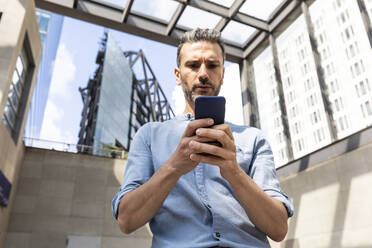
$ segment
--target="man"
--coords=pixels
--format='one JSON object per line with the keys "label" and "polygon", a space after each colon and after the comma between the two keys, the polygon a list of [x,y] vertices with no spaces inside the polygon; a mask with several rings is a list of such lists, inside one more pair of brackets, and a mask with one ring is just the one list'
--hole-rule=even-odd
{"label": "man", "polygon": [[[122,232],[128,234],[149,222],[153,235],[152,248],[240,247],[270,247],[266,235],[277,241],[283,240],[287,232],[287,218],[293,215],[293,207],[287,196],[282,193],[276,175],[272,152],[268,144],[258,129],[230,124],[213,125],[213,119],[193,120],[195,97],[202,95],[218,95],[224,77],[224,48],[218,31],[206,29],[196,29],[185,34],[180,43],[177,54],[177,66],[175,74],[178,85],[181,85],[185,95],[186,107],[183,115],[162,123],[147,123],[137,133],[132,143],[128,159],[123,183],[112,202],[113,214],[117,219]],[[207,143],[211,141],[218,141],[222,147]]]}

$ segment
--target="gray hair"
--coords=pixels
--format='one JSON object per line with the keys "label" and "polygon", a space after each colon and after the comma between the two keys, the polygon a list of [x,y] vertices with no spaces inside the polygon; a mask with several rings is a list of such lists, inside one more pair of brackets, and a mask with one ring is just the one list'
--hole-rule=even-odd
{"label": "gray hair", "polygon": [[225,59],[225,52],[224,43],[221,38],[221,33],[218,31],[214,29],[203,29],[197,28],[195,29],[184,33],[180,40],[177,50],[177,65],[179,68],[180,64],[180,52],[184,44],[190,42],[206,41],[214,43],[217,43],[220,47],[222,51],[223,59]]}

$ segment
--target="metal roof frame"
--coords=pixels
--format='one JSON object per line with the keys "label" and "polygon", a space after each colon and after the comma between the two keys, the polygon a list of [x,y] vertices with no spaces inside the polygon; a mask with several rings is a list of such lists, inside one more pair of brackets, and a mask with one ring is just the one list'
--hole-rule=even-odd
{"label": "metal roof frame", "polygon": [[128,0],[124,8],[98,0],[35,0],[36,7],[56,13],[128,33],[171,45],[177,46],[179,38],[183,33],[190,29],[177,24],[186,7],[189,6],[220,16],[220,20],[214,27],[221,32],[231,20],[257,29],[244,44],[225,40],[226,50],[226,59],[232,62],[239,63],[244,59],[256,57],[259,53],[269,45],[268,38],[270,34],[277,36],[297,18],[301,13],[301,3],[306,2],[309,6],[316,0],[285,0],[276,8],[267,21],[239,12],[240,7],[245,3],[245,0],[235,0],[230,8],[205,0],[173,0],[179,3],[177,8],[169,22],[131,10],[131,8],[135,0]]}

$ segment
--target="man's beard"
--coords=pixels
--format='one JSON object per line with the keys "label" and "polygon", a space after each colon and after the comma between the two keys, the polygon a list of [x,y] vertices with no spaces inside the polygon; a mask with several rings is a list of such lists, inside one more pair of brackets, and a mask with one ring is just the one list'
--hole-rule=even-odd
{"label": "man's beard", "polygon": [[[199,87],[205,86],[209,86],[211,88],[212,92],[212,96],[216,96],[219,94],[221,86],[223,82],[223,81],[221,78],[220,84],[216,86],[212,83],[209,81],[201,82],[193,85],[191,89],[189,87],[186,81],[185,81],[181,78],[183,92],[186,99],[190,104],[195,104],[195,100],[199,95],[196,95],[192,93]],[[202,93],[200,95],[208,95]]]}

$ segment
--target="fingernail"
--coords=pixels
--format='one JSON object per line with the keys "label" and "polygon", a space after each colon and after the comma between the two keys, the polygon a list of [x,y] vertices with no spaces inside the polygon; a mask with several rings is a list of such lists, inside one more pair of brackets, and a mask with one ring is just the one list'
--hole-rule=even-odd
{"label": "fingernail", "polygon": [[209,119],[208,122],[208,124],[213,124],[214,123],[213,119]]}
{"label": "fingernail", "polygon": [[200,128],[199,130],[198,128],[196,131],[196,134],[200,134],[201,132]]}

